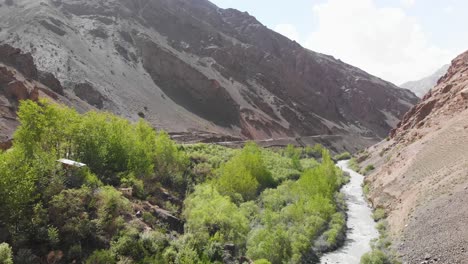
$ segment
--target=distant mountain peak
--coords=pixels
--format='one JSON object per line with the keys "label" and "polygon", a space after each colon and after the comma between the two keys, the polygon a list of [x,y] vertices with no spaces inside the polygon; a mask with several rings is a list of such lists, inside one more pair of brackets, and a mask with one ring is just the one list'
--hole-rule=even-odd
{"label": "distant mountain peak", "polygon": [[412,81],[401,84],[400,87],[408,89],[414,92],[417,96],[421,98],[430,90],[437,84],[439,79],[446,74],[450,66],[449,64],[442,66],[441,68],[431,75],[416,81]]}

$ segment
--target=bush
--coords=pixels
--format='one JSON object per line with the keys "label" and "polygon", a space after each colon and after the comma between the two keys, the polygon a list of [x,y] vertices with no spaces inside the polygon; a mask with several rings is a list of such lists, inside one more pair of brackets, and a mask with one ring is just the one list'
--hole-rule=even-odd
{"label": "bush", "polygon": [[[252,259],[266,259],[272,263],[300,263],[307,256],[315,256],[315,253],[311,250],[313,242],[327,226],[327,222],[334,218],[333,223],[329,223],[337,230],[341,227],[343,220],[340,215],[333,217],[336,211],[335,200],[335,195],[341,185],[343,175],[335,166],[328,152],[324,150],[322,164],[310,170],[304,172],[296,182],[290,181],[283,182],[277,189],[266,189],[260,197],[260,203],[264,207],[259,216],[259,224],[250,232],[247,242],[247,255]],[[340,232],[330,231],[327,237],[331,240],[337,240]]]}
{"label": "bush", "polygon": [[386,218],[386,213],[384,209],[382,208],[377,208],[374,212],[372,218],[373,216],[373,219],[377,222],[381,220]]}
{"label": "bush", "polygon": [[334,155],[334,160],[339,161],[344,160],[348,160],[352,158],[351,154],[348,152],[344,152],[340,154],[339,154],[335,156]]}
{"label": "bush", "polygon": [[254,264],[270,264],[272,263],[265,259],[260,259],[255,261],[254,260]]}
{"label": "bush", "polygon": [[195,192],[187,198],[185,202],[185,210],[183,214],[186,220],[186,231],[193,234],[201,241],[208,241],[210,238],[221,243],[230,243],[241,244],[245,241],[246,235],[249,229],[249,222],[236,205],[230,201],[227,197],[221,196],[215,188],[208,184],[195,187]]}
{"label": "bush", "polygon": [[139,179],[137,179],[133,173],[130,173],[130,174],[126,176],[121,179],[121,187],[128,188],[132,188],[132,195],[140,199],[144,199],[146,198],[146,194],[143,181]]}
{"label": "bush", "polygon": [[[60,194],[54,196],[50,202],[48,210],[50,222],[53,226],[57,228],[65,245],[79,244],[81,240],[83,240],[91,236],[93,230],[91,220],[87,212],[90,208],[91,202],[93,198],[91,190],[88,188],[82,188],[80,189],[71,189],[62,191]],[[48,236],[51,244],[58,243],[58,236],[54,227],[50,227],[47,231]]]}
{"label": "bush", "polygon": [[217,188],[221,194],[226,195],[230,197],[233,202],[239,203],[251,200],[255,198],[259,184],[257,180],[253,176],[248,169],[241,164],[236,161],[231,161],[226,164],[221,170],[221,176],[214,182]]}
{"label": "bush", "polygon": [[12,249],[7,243],[1,243],[0,246],[0,264],[13,264],[13,260]]}
{"label": "bush", "polygon": [[363,175],[365,175],[371,171],[372,171],[376,168],[372,165],[368,165],[362,172]]}
{"label": "bush", "polygon": [[122,215],[130,212],[130,204],[128,200],[118,191],[112,187],[108,186],[104,186],[98,190],[96,196],[97,214],[100,226],[110,236],[116,232],[120,227],[120,223],[119,219]]}
{"label": "bush", "polygon": [[155,155],[155,165],[156,179],[160,181],[164,184],[169,184],[175,186],[179,186],[184,184],[183,174],[187,167],[189,162],[187,156],[183,152],[178,150],[176,144],[172,141],[167,133],[163,132],[159,132],[156,138]]}
{"label": "bush", "polygon": [[117,240],[112,242],[110,249],[114,256],[123,257],[129,257],[136,261],[141,260],[145,255],[145,251],[143,245],[139,239],[138,233],[134,233],[130,234],[121,235]]}
{"label": "bush", "polygon": [[109,250],[96,250],[98,251],[94,251],[92,255],[88,257],[87,261],[86,259],[86,264],[114,264],[117,262],[116,261],[112,254]]}
{"label": "bush", "polygon": [[360,167],[356,159],[354,158],[352,158],[349,162],[348,164],[349,168],[356,172],[359,172],[360,171]]}
{"label": "bush", "polygon": [[374,250],[365,254],[361,257],[360,264],[387,264],[390,262],[389,261],[386,255],[382,251],[378,250]]}
{"label": "bush", "polygon": [[220,168],[220,177],[214,182],[221,194],[230,196],[232,200],[238,203],[251,200],[255,198],[258,192],[275,185],[273,178],[265,165],[264,166],[262,155],[259,148],[253,143],[248,143],[239,154],[235,156],[223,166]]}

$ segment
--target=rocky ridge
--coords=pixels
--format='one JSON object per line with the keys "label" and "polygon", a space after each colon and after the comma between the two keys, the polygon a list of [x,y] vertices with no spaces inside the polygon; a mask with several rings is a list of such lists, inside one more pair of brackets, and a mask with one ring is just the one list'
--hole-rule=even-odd
{"label": "rocky ridge", "polygon": [[422,98],[425,94],[435,86],[440,78],[446,74],[448,69],[449,69],[450,65],[444,65],[444,66],[431,75],[422,79],[415,81],[406,82],[406,83],[400,85],[400,87],[408,89],[415,93],[418,97]]}
{"label": "rocky ridge", "polygon": [[[133,120],[143,117],[156,127],[179,133],[214,133],[242,139],[261,139],[323,135],[344,135],[353,137],[360,147],[369,145],[384,137],[400,118],[417,100],[412,93],[368,74],[359,69],[328,56],[310,51],[266,27],[249,14],[232,9],[222,9],[205,0],[190,1],[186,0],[110,0],[106,1],[86,0],[52,0],[48,1],[16,0],[10,5],[0,6],[0,41],[20,48],[33,56],[39,70],[52,73],[63,85],[65,94],[71,94],[97,108],[110,111]],[[363,136],[369,139],[362,144],[360,140]]]}
{"label": "rocky ridge", "polygon": [[361,158],[363,166],[374,164],[378,169],[366,179],[371,191],[369,196],[374,206],[383,208],[387,211],[391,234],[396,242],[395,247],[406,263],[468,263],[468,231],[465,226],[468,218],[468,111],[468,51],[454,59],[447,73],[439,81],[435,88],[425,95],[422,101],[410,110],[392,133],[390,139],[368,149]]}

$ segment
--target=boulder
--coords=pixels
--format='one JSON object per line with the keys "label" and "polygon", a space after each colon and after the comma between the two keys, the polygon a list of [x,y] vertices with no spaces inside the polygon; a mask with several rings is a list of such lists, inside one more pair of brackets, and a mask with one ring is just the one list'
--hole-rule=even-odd
{"label": "boulder", "polygon": [[468,88],[467,88],[463,90],[462,90],[460,94],[463,99],[468,100]]}
{"label": "boulder", "polygon": [[38,74],[38,80],[43,84],[49,88],[56,93],[61,95],[65,95],[64,94],[63,88],[60,82],[52,73],[41,71],[39,71]]}

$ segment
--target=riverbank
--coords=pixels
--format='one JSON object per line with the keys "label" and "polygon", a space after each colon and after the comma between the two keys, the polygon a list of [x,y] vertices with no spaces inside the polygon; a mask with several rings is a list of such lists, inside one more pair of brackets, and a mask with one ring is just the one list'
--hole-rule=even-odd
{"label": "riverbank", "polygon": [[361,185],[364,181],[364,176],[352,170],[348,166],[348,161],[340,161],[337,166],[341,168],[344,171],[350,174],[350,182],[342,188],[342,192],[345,196],[348,208],[348,218],[347,227],[348,225],[347,237],[343,247],[335,251],[325,254],[321,259],[321,264],[358,264],[362,255],[371,250],[370,245],[371,240],[379,237],[379,234],[375,226],[375,223],[372,217],[372,210],[365,199]]}

